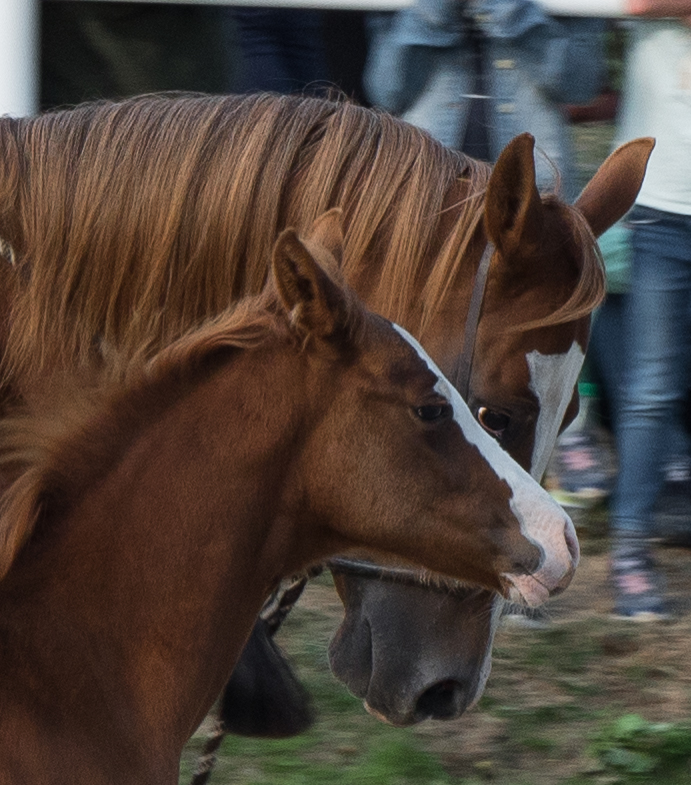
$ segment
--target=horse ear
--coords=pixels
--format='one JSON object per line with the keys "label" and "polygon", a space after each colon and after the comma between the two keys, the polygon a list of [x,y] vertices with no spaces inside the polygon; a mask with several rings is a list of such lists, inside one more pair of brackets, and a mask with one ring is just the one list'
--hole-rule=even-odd
{"label": "horse ear", "polygon": [[632,207],[642,184],[648,161],[655,144],[654,138],[638,138],[618,147],[603,163],[575,202],[575,207],[583,214],[595,236],[598,237],[623,216]]}
{"label": "horse ear", "polygon": [[542,238],[543,208],[536,184],[535,167],[533,154],[535,141],[531,134],[523,133],[512,140],[500,154],[490,176],[485,203],[485,226],[488,238],[504,258],[525,255],[533,255]]}
{"label": "horse ear", "polygon": [[311,333],[324,338],[331,336],[346,327],[351,318],[352,298],[348,296],[348,291],[331,278],[325,270],[334,267],[334,252],[339,252],[342,245],[332,251],[324,247],[318,239],[327,234],[333,241],[334,218],[327,213],[315,222],[307,240],[300,238],[294,229],[288,228],[279,235],[273,250],[272,271],[277,290],[281,301],[291,318],[292,325],[302,333]]}

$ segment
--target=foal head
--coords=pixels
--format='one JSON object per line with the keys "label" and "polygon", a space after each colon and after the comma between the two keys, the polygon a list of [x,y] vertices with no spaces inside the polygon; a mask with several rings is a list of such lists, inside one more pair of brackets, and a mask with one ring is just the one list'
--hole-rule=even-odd
{"label": "foal head", "polygon": [[[315,348],[306,347],[313,373],[305,377],[309,396],[316,407],[303,455],[301,493],[310,500],[309,514],[321,519],[334,539],[329,549],[341,551],[358,545],[383,556],[394,554],[438,572],[492,588],[529,604],[538,604],[569,581],[579,553],[571,522],[543,490],[485,433],[459,395],[415,339],[399,327],[373,314],[353,318],[353,311],[363,312],[350,293],[322,271],[332,269],[342,243],[337,211],[330,211],[315,222],[311,236],[302,241],[291,229],[280,235],[274,251],[273,272],[279,294],[297,334],[309,328],[305,335]],[[343,343],[344,325],[357,324],[358,341]],[[339,365],[323,361],[339,346]]]}

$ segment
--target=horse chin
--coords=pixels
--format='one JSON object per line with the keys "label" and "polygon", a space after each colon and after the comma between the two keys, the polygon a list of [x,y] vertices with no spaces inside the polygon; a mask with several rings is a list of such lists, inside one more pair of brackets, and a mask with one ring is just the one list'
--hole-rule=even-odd
{"label": "horse chin", "polygon": [[509,602],[529,607],[538,607],[548,600],[558,590],[551,591],[533,575],[511,575],[505,574],[501,576],[504,590],[503,595]]}

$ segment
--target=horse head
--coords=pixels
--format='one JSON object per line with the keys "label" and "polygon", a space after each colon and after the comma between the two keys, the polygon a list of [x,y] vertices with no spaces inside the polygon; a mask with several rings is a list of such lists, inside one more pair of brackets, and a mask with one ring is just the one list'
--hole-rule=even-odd
{"label": "horse head", "polygon": [[[593,241],[629,209],[639,190],[653,142],[647,139],[633,141],[615,151],[602,165],[571,209],[553,197],[541,198],[535,186],[532,136],[517,137],[503,152],[493,170],[487,192],[481,248],[488,240],[494,247],[477,330],[467,401],[481,426],[538,481],[541,477],[558,434],[576,415],[578,407],[576,384],[589,335],[589,315],[602,295],[602,273],[594,255]],[[501,613],[502,600],[491,592],[460,591],[443,594],[424,585],[403,585],[350,574],[339,568],[334,580],[345,607],[345,617],[329,648],[332,670],[377,716],[397,725],[408,725],[428,718],[453,719],[479,699],[490,670],[492,641]],[[452,378],[462,340],[453,337],[459,321],[452,307],[444,310],[423,343]],[[468,309],[468,295],[460,295],[456,307],[462,312]]]}
{"label": "horse head", "polygon": [[[357,549],[379,559],[396,558],[452,578],[474,582],[528,604],[537,604],[569,584],[579,556],[572,522],[544,490],[481,428],[460,396],[415,339],[398,326],[366,309],[337,272],[342,239],[340,210],[331,210],[316,220],[307,236],[286,228],[275,241],[269,286],[149,356],[116,358],[82,390],[83,375],[71,374],[33,397],[0,424],[0,465],[13,479],[2,498],[0,528],[0,608],[4,665],[13,678],[0,682],[0,780],[74,782],[145,782],[155,769],[166,782],[175,775],[182,746],[218,694],[249,637],[267,590],[277,580],[333,555]],[[56,728],[43,722],[47,706],[61,707]],[[69,739],[69,764],[55,764]]]}
{"label": "horse head", "polygon": [[[412,126],[348,103],[289,96],[150,97],[111,104],[108,101],[24,120],[0,119],[0,238],[8,242],[20,285],[13,299],[3,378],[13,390],[34,392],[34,386],[56,369],[108,362],[111,351],[156,351],[239,298],[259,293],[277,233],[285,225],[307,229],[316,215],[337,204],[344,208],[346,278],[372,309],[408,327],[418,337],[441,370],[453,376],[472,298],[469,273],[490,239],[494,247],[475,342],[475,361],[467,381],[472,416],[536,476],[537,454],[544,455],[571,379],[548,383],[549,375],[565,369],[573,375],[587,336],[587,313],[602,292],[582,236],[588,220],[596,233],[613,217],[612,203],[632,200],[624,164],[605,166],[577,204],[587,220],[577,220],[556,199],[536,199],[530,137],[521,137],[505,151],[490,177],[488,166],[445,149]],[[474,530],[485,532],[466,555],[467,578],[507,591],[514,555],[515,593],[521,583],[533,603],[546,593],[527,589],[526,575],[549,551],[549,542],[537,548],[522,533],[516,512],[485,528],[493,507],[515,506],[519,497],[497,473],[484,466],[490,447],[466,443],[466,482],[486,491],[465,502],[469,523],[466,532],[458,533],[470,543]],[[462,449],[456,406],[441,380],[431,399],[435,406],[415,404],[424,388],[411,388],[411,398],[377,417],[384,402],[376,396],[362,419],[370,427],[388,425],[391,452],[413,423],[427,442],[422,453],[393,455],[392,467],[405,455],[411,469],[423,455],[444,448]],[[288,273],[302,269],[292,256],[317,259],[318,272],[286,288],[287,302],[335,272],[340,240],[327,219],[314,237],[286,234],[276,248]],[[362,532],[373,533],[372,521],[395,527],[400,541],[408,530],[405,516],[397,522],[382,508],[389,482],[361,521],[365,505],[343,497],[354,474],[329,469],[339,501],[350,501]],[[321,382],[312,389],[315,405],[332,393],[345,411],[349,402],[333,387],[327,357],[334,354],[342,328],[328,335],[317,330],[305,345],[305,357],[320,357]],[[295,303],[289,310],[291,324],[303,330],[319,314],[329,317],[333,292],[327,281],[324,300]],[[559,588],[574,561],[563,523],[552,530],[566,571],[549,579],[550,588]],[[362,421],[335,431],[347,446],[361,436]],[[423,477],[412,473],[398,491],[424,492]],[[372,379],[387,382],[381,365],[362,384],[371,390]],[[323,497],[319,506],[325,516],[329,488],[316,489]],[[378,322],[366,331],[373,338],[386,331]],[[442,378],[431,364],[425,379]],[[562,419],[576,411],[570,399]],[[493,557],[475,558],[492,546]]]}

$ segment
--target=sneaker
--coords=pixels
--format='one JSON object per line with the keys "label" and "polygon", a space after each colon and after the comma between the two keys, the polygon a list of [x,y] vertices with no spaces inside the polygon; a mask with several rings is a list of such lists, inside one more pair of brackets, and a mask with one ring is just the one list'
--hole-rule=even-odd
{"label": "sneaker", "polygon": [[551,462],[549,473],[551,478],[547,485],[549,491],[558,503],[566,507],[589,508],[606,499],[611,492],[614,476],[614,471],[606,447],[588,430],[565,433],[559,441]]}
{"label": "sneaker", "polygon": [[655,525],[656,541],[663,545],[678,547],[691,547],[691,468],[688,459],[678,459],[665,466],[665,481],[659,497],[655,512]]}
{"label": "sneaker", "polygon": [[655,569],[653,559],[646,545],[637,543],[616,546],[611,559],[610,574],[615,596],[615,604],[614,617],[634,621],[652,621],[669,619],[670,615],[665,599],[662,579]]}

